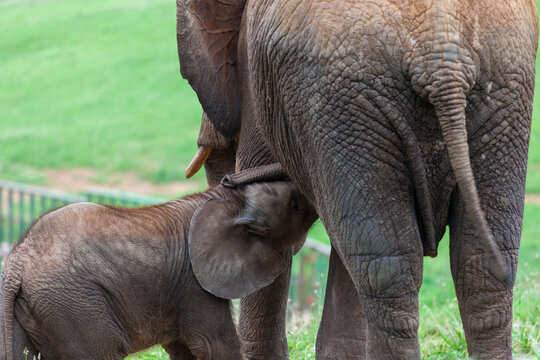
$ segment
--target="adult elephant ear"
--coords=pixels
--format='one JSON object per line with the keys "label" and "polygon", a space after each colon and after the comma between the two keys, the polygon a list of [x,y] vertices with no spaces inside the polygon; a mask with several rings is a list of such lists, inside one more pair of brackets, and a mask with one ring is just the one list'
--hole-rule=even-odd
{"label": "adult elephant ear", "polygon": [[177,42],[181,73],[194,89],[204,110],[221,134],[229,138],[233,137],[240,127],[240,103],[237,66],[237,47],[240,24],[246,0],[177,0]]}
{"label": "adult elephant ear", "polygon": [[238,216],[239,211],[231,201],[214,198],[209,200],[195,212],[190,224],[189,237],[189,253],[193,271],[201,286],[207,291],[219,297],[227,299],[242,298],[272,283],[283,269],[282,258],[278,252],[272,248],[271,241],[266,239],[265,235],[270,231],[265,224],[259,224],[256,220]]}

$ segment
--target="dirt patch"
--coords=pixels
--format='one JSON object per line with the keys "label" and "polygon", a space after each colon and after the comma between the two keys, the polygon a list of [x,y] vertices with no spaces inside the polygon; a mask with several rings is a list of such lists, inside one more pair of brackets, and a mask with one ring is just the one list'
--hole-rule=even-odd
{"label": "dirt patch", "polygon": [[[203,187],[203,184],[199,184],[187,181],[181,182],[181,181],[164,184],[154,184],[148,181],[142,180],[133,172],[123,173],[114,173],[106,175],[106,181],[96,181],[97,171],[93,169],[85,168],[72,168],[74,169],[48,170],[43,171],[48,181],[44,186],[53,189],[66,192],[79,192],[87,190],[90,188],[105,188],[118,191],[129,192],[144,195],[159,195],[165,197],[172,197],[198,191]],[[526,194],[525,198],[525,202],[531,204],[540,205],[540,194]]]}
{"label": "dirt patch", "polygon": [[146,195],[159,195],[167,197],[178,196],[178,195],[196,191],[200,188],[196,183],[188,182],[175,182],[164,184],[154,184],[148,181],[141,180],[136,174],[131,172],[125,173],[116,173],[108,174],[105,182],[99,182],[95,180],[97,173],[95,169],[81,168],[75,168],[73,169],[51,170],[45,170],[44,173],[47,179],[46,187],[57,190],[68,192],[78,192],[86,190],[93,187],[105,188],[119,191],[136,193]]}
{"label": "dirt patch", "polygon": [[526,194],[525,198],[525,202],[528,203],[533,204],[540,205],[540,194]]}

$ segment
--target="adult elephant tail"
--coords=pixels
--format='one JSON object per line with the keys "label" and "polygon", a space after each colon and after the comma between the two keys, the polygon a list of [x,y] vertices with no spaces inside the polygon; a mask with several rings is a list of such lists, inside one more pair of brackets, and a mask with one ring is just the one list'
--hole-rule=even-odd
{"label": "adult elephant tail", "polygon": [[477,233],[480,237],[488,270],[499,280],[504,282],[508,280],[511,275],[496,243],[492,232],[488,224],[484,213],[481,208],[470,159],[466,123],[465,110],[467,103],[462,81],[455,79],[447,79],[443,78],[432,83],[432,90],[429,96],[430,102],[434,105],[437,118],[438,118],[453,170],[460,190],[463,194],[466,210],[471,219]]}
{"label": "adult elephant tail", "polygon": [[442,132],[456,180],[464,199],[466,210],[480,239],[480,243],[484,253],[486,268],[499,280],[505,282],[510,279],[511,275],[498,247],[481,206],[472,169],[469,151],[465,111],[467,104],[467,94],[473,86],[476,76],[476,70],[474,64],[464,49],[459,48],[455,43],[440,43],[436,46],[439,50],[416,58],[411,64],[411,79],[413,87],[419,95],[427,99],[434,107]]}
{"label": "adult elephant tail", "polygon": [[477,69],[472,55],[463,44],[462,33],[458,30],[463,27],[458,14],[459,0],[453,0],[442,2],[434,2],[427,21],[421,24],[416,41],[410,43],[409,72],[413,89],[421,96],[433,105],[438,119],[458,186],[464,198],[466,210],[479,237],[487,269],[500,281],[509,280],[511,275],[492,234],[481,206],[472,169],[469,151],[465,111],[467,104],[467,95],[474,85],[477,78]]}

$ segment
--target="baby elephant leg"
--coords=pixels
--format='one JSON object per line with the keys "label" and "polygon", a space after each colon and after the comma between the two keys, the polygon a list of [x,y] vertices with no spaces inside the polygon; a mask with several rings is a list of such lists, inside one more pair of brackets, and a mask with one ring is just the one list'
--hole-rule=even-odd
{"label": "baby elephant leg", "polygon": [[[13,317],[13,350],[14,360],[23,360],[32,359],[38,356],[38,353],[28,336],[21,326],[15,314],[9,315]],[[0,328],[3,329],[5,316],[3,298],[3,290],[0,285]],[[4,335],[3,330],[0,334],[0,360],[5,360],[6,352],[5,348],[6,344],[5,333]],[[17,302],[14,307],[18,308]]]}
{"label": "baby elephant leg", "polygon": [[[15,359],[26,360],[30,360],[38,357],[38,352],[29,340],[26,334],[16,319],[14,319],[14,353]],[[41,359],[43,357],[39,357]]]}
{"label": "baby elephant leg", "polygon": [[[94,284],[80,284],[80,288],[71,288],[67,286],[61,289],[53,287],[49,290],[48,295],[29,300],[24,295],[18,298],[16,307],[18,318],[24,319],[21,323],[44,359],[68,359],[72,360],[81,359],[123,359],[129,353],[129,341],[126,333],[98,286]],[[29,289],[29,294],[37,292],[33,289]]]}

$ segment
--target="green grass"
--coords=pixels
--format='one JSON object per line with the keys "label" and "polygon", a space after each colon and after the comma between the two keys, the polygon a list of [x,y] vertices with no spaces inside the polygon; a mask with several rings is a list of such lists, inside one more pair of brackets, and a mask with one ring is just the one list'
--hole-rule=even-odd
{"label": "green grass", "polygon": [[[159,184],[182,179],[184,170],[195,151],[201,111],[197,98],[187,83],[179,76],[175,34],[175,2],[170,0],[99,0],[82,2],[77,0],[2,0],[0,4],[0,143],[0,178],[37,184],[44,183],[44,170],[86,167],[97,170],[96,180],[106,181],[109,173],[133,171],[142,178]],[[423,356],[432,359],[465,357],[464,342],[448,264],[448,243],[445,239],[440,247],[440,255],[435,259],[426,258],[423,284],[420,296],[421,327],[420,334]],[[540,222],[540,206],[527,205],[514,304],[514,344],[516,353],[540,357],[538,320],[540,316],[538,301],[540,297]],[[527,185],[527,192],[540,193],[540,91],[536,91],[533,117]],[[314,359],[314,344],[318,318],[314,317],[310,323],[290,325],[289,338],[292,359]],[[163,351],[157,348],[132,357],[142,359],[166,359]],[[328,237],[319,221],[309,235],[328,244]],[[193,181],[202,187],[203,177],[200,173]]]}
{"label": "green grass", "polygon": [[36,183],[43,182],[42,169],[84,167],[96,169],[101,173],[134,171],[143,178],[158,183],[184,179],[183,171],[196,150],[196,143],[202,110],[194,93],[186,82],[180,78],[176,47],[175,23],[175,2],[167,0],[125,0],[81,2],[77,0],[46,0],[42,1],[0,1],[0,80],[0,142],[3,150],[0,159],[0,178]]}
{"label": "green grass", "polygon": [[[98,179],[106,178],[106,173],[134,171],[141,177],[159,183],[184,179],[183,171],[197,148],[195,144],[202,111],[195,95],[187,83],[180,78],[175,39],[175,2],[170,0],[99,0],[82,2],[77,0],[5,0],[0,2],[0,97],[0,142],[2,149],[0,160],[0,178],[35,183],[44,182],[43,169],[85,167],[99,170]],[[535,106],[527,190],[540,193],[540,113]],[[200,174],[194,181],[202,183]]]}

